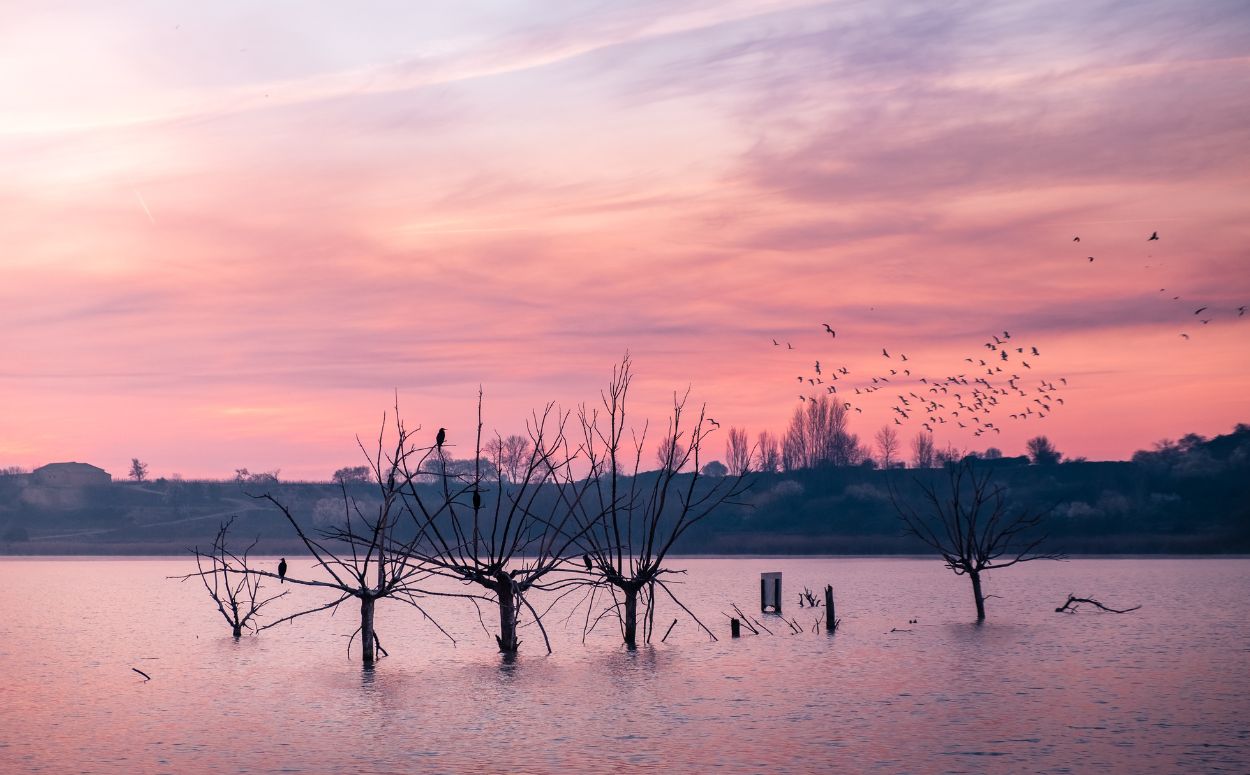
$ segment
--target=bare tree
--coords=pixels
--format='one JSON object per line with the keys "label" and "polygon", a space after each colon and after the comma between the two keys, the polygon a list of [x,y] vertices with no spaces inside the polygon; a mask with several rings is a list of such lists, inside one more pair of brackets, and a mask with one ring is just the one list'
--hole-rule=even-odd
{"label": "bare tree", "polygon": [[726,464],[730,475],[739,476],[750,471],[752,454],[749,444],[746,430],[732,427],[728,431],[726,447]]}
{"label": "bare tree", "polygon": [[676,463],[678,470],[687,463],[689,451],[678,435],[670,433],[659,444],[656,449],[656,461],[660,470],[666,469]]}
{"label": "bare tree", "polygon": [[198,572],[180,577],[184,581],[189,578],[199,578],[219,611],[231,627],[233,636],[238,639],[245,628],[257,629],[255,621],[261,609],[269,603],[286,595],[286,592],[267,596],[261,594],[262,576],[249,571],[249,554],[258,542],[254,541],[239,555],[227,548],[227,533],[235,517],[231,517],[228,521],[220,525],[211,550],[203,553],[198,547],[192,550],[196,560]]}
{"label": "bare tree", "polygon": [[897,432],[890,425],[884,425],[875,435],[875,440],[879,451],[882,469],[889,469],[896,460],[900,450],[900,444]]}
{"label": "bare tree", "polygon": [[[520,462],[503,459],[510,471],[508,477],[493,477],[493,487],[484,487],[481,462],[481,397],[479,393],[476,457],[480,466],[471,472],[455,473],[442,466],[436,493],[423,492],[409,476],[403,496],[416,525],[418,541],[414,548],[421,564],[432,573],[482,590],[455,595],[496,605],[500,630],[494,637],[501,652],[514,655],[519,648],[518,629],[522,610],[528,610],[551,650],[540,614],[527,597],[529,591],[571,589],[575,582],[552,573],[566,564],[571,546],[582,536],[577,519],[591,485],[590,480],[576,480],[572,466],[577,454],[568,443],[565,430],[570,416],[549,405],[528,422],[526,443],[497,444],[507,454],[527,454]],[[436,462],[444,460],[440,449]]]}
{"label": "bare tree", "polygon": [[1027,441],[1026,448],[1031,461],[1037,465],[1053,465],[1059,463],[1062,456],[1045,435],[1035,437]]}
{"label": "bare tree", "polygon": [[129,477],[137,482],[142,482],[146,480],[148,469],[148,464],[142,462],[137,458],[132,458],[132,464],[129,473]]}
{"label": "bare tree", "polygon": [[971,581],[978,621],[986,619],[982,579],[983,573],[1028,561],[1043,559],[1062,559],[1062,554],[1038,551],[1046,536],[1035,534],[1044,516],[1024,511],[1012,512],[1007,506],[1005,488],[992,482],[992,470],[976,471],[970,458],[946,468],[946,485],[943,489],[932,473],[915,480],[921,494],[922,507],[918,508],[891,490],[891,499],[907,531],[941,554],[947,567],[958,575],[967,575]]}
{"label": "bare tree", "polygon": [[531,455],[532,447],[530,439],[525,436],[512,434],[505,438],[497,435],[486,444],[486,456],[493,464],[501,476],[506,476],[512,481],[516,481],[522,468],[526,465]]}
{"label": "bare tree", "polygon": [[335,471],[332,477],[332,481],[337,484],[343,485],[366,484],[371,481],[371,474],[369,466],[355,466],[341,468]]}
{"label": "bare tree", "polygon": [[825,395],[805,402],[795,410],[782,445],[782,463],[787,470],[816,467],[822,465],[844,466],[853,465],[859,462],[859,445],[857,436],[848,432],[848,411],[845,405]]}
{"label": "bare tree", "polygon": [[[416,447],[396,408],[391,442],[387,442],[387,421],[384,417],[375,452],[370,453],[359,440],[377,490],[377,504],[363,507],[341,484],[343,520],[314,531],[307,530],[285,505],[268,492],[251,496],[268,502],[278,509],[301,541],[321,575],[316,578],[303,578],[287,573],[283,582],[328,590],[334,598],[328,602],[290,614],[260,628],[267,629],[309,614],[334,609],[351,598],[360,601],[360,625],[353,635],[360,634],[362,662],[367,665],[386,653],[377,634],[375,614],[377,600],[390,599],[416,607],[433,623],[418,601],[419,583],[431,574],[415,559],[418,536],[399,541],[395,533],[405,508],[402,491],[412,483],[411,471],[421,470],[421,461],[434,454],[435,446]],[[277,579],[279,574],[252,567],[247,573]]]}
{"label": "bare tree", "polygon": [[649,641],[653,628],[656,589],[662,590],[714,639],[713,635],[674,594],[666,577],[681,572],[665,564],[676,540],[720,505],[733,502],[748,486],[743,475],[709,478],[701,475],[700,456],[709,432],[703,409],[692,423],[685,415],[686,397],[676,395],[661,449],[666,449],[659,471],[640,472],[642,452],[646,444],[647,426],[630,431],[626,407],[632,373],[628,354],[614,370],[609,386],[601,395],[601,408],[579,408],[589,480],[594,483],[596,499],[580,519],[585,564],[597,577],[588,602],[587,629],[593,629],[594,592],[606,588],[613,600],[594,622],[609,614],[617,616],[626,647],[637,647],[639,607],[642,603],[643,642]]}
{"label": "bare tree", "polygon": [[935,449],[934,454],[934,464],[938,466],[946,466],[958,462],[965,456],[963,451],[952,444],[948,442],[945,448]]}
{"label": "bare tree", "polygon": [[935,446],[932,434],[920,431],[912,441],[913,464],[915,468],[932,468],[935,463]]}
{"label": "bare tree", "polygon": [[781,469],[782,461],[779,442],[775,436],[767,431],[761,431],[758,437],[755,459],[755,470],[765,473],[778,473]]}

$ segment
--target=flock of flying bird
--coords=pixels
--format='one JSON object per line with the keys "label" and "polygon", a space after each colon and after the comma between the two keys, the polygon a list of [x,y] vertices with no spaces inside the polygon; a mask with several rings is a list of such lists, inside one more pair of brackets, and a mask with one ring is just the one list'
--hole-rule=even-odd
{"label": "flock of flying bird", "polygon": [[[1036,345],[1018,345],[1008,330],[988,337],[979,350],[964,358],[958,366],[935,373],[925,373],[904,352],[891,353],[888,347],[881,348],[882,365],[864,372],[844,364],[829,368],[816,359],[810,371],[795,378],[805,392],[797,394],[800,401],[817,401],[823,396],[840,403],[845,410],[862,413],[865,403],[888,396],[894,426],[913,425],[931,433],[941,430],[963,430],[976,437],[988,434],[1001,434],[1002,421],[1041,420],[1066,403],[1060,391],[1067,386],[1066,376],[1053,379],[1035,376],[1035,364],[1043,355]],[[828,324],[821,324],[833,340],[837,332]],[[788,341],[785,347],[795,349]]]}
{"label": "flock of flying bird", "polygon": [[[1193,311],[1193,316],[1200,316],[1212,308],[1208,305],[1204,304]],[[1237,317],[1244,317],[1247,308],[1247,304],[1236,307]],[[1211,323],[1213,319],[1212,317],[1198,317],[1197,319],[1201,325],[1207,325]],[[1148,239],[1147,237],[1147,242],[1159,241],[1158,231],[1154,231]],[[1191,340],[1190,333],[1182,332],[1178,335],[1185,340]],[[1181,295],[1173,295],[1170,300],[1175,303],[1181,301]],[[1081,243],[1081,236],[1074,236],[1072,240],[1075,243]],[[1167,287],[1160,287],[1157,293],[1167,293]],[[1087,260],[1091,263],[1095,261],[1095,256],[1087,256]],[[1150,269],[1150,264],[1145,266]]]}
{"label": "flock of flying bird", "polygon": [[[1000,335],[992,335],[959,363],[936,372],[923,370],[905,354],[882,347],[877,367],[852,371],[846,363],[832,367],[817,360],[796,379],[800,387],[799,402],[818,401],[822,396],[840,403],[845,410],[862,413],[866,403],[888,397],[894,426],[912,426],[933,433],[942,430],[968,433],[975,437],[1001,433],[1003,424],[1042,420],[1065,405],[1064,389],[1069,385],[1066,376],[1047,377],[1039,367],[1044,355],[1036,344],[1021,344],[1005,329]],[[834,340],[838,332],[828,323],[822,323],[824,333]],[[794,351],[793,343],[772,339],[772,345]],[[1211,307],[1202,305],[1192,314],[1200,315]],[[1238,318],[1245,315],[1246,305],[1236,308]],[[1153,232],[1147,242],[1159,241],[1158,232]],[[1204,326],[1212,319],[1199,318]],[[1189,340],[1188,332],[1180,335]]]}

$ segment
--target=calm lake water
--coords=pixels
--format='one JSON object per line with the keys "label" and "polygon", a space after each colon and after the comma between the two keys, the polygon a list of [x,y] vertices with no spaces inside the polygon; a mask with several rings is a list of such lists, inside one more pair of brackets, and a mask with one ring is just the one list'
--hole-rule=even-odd
{"label": "calm lake water", "polygon": [[[520,658],[502,662],[471,604],[449,599],[431,599],[429,609],[458,641],[454,645],[410,607],[381,603],[377,628],[391,656],[367,671],[347,651],[347,636],[356,628],[354,605],[235,641],[201,587],[165,578],[193,568],[187,559],[2,560],[0,568],[0,772],[287,772],[826,772],[1250,772],[1250,560],[1080,560],[1026,564],[990,577],[989,622],[976,627],[969,586],[932,559],[687,559],[679,596],[722,638],[714,643],[683,615],[665,643],[626,652],[613,626],[603,626],[582,643],[583,608],[560,605],[546,619],[556,653],[547,656],[537,630],[525,628]],[[786,614],[809,626],[818,613],[794,605],[797,591],[833,583],[843,624],[838,634],[790,634],[775,617],[760,617],[777,634],[728,638],[730,603],[757,611],[760,571],[785,573]],[[1141,611],[1126,615],[1053,613],[1070,592]],[[670,603],[657,614],[658,637],[679,612]],[[145,683],[132,666],[153,676]]]}

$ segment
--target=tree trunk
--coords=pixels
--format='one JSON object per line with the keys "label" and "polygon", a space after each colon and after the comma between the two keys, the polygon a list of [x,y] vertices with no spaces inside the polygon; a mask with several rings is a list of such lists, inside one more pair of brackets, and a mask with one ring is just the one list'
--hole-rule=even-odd
{"label": "tree trunk", "polygon": [[232,627],[233,631],[233,637],[237,639],[241,637],[242,631],[242,626],[236,622]]}
{"label": "tree trunk", "polygon": [[977,621],[983,621],[986,617],[984,599],[979,572],[971,572],[969,574],[972,584],[977,611]]}
{"label": "tree trunk", "polygon": [[624,591],[625,597],[624,620],[624,641],[626,646],[631,649],[636,648],[637,619],[637,610],[638,588],[626,588]]}
{"label": "tree trunk", "polygon": [[376,653],[374,634],[374,613],[376,599],[366,596],[361,598],[361,629],[362,651],[362,662],[368,666],[375,661]]}
{"label": "tree trunk", "polygon": [[498,579],[498,586],[497,593],[500,623],[500,632],[496,637],[500,652],[511,654],[517,652],[519,645],[516,634],[517,615],[516,610],[516,601],[510,577],[505,574],[501,574],[502,578]]}

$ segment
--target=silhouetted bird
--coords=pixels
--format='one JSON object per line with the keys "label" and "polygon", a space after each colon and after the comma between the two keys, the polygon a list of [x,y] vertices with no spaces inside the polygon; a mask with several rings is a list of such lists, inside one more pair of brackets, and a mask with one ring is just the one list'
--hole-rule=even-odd
{"label": "silhouetted bird", "polygon": [[1155,232],[1152,232],[1152,234],[1148,239],[1148,241],[1155,241],[1159,240],[1159,238],[1156,230]]}
{"label": "silhouetted bird", "polygon": [[826,331],[831,334],[831,337],[836,337],[836,332],[831,328],[829,324],[825,323],[823,325]]}
{"label": "silhouetted bird", "polygon": [[1187,340],[1191,338],[1189,335],[1185,333],[1181,333],[1180,336]]}
{"label": "silhouetted bird", "polygon": [[1078,242],[1079,243],[1081,241],[1079,236],[1075,236],[1073,239],[1074,242]]}
{"label": "silhouetted bird", "polygon": [[1089,262],[1092,262],[1096,259],[1092,256],[1089,256],[1088,259]]}
{"label": "silhouetted bird", "polygon": [[592,562],[591,558],[589,554],[584,554],[582,558],[586,568],[588,570],[592,569]]}
{"label": "silhouetted bird", "polygon": [[436,438],[436,446],[441,449],[441,447],[444,443],[446,438],[446,432],[445,428],[440,427],[437,433]]}
{"label": "silhouetted bird", "polygon": [[787,349],[793,349],[793,347],[791,343],[787,342]]}
{"label": "silhouetted bird", "polygon": [[779,343],[774,339],[772,339],[772,344],[775,346],[779,346]]}
{"label": "silhouetted bird", "polygon": [[285,558],[281,558],[278,567],[278,572],[280,583],[284,583],[284,579],[288,568]]}
{"label": "silhouetted bird", "polygon": [[1194,313],[1196,316],[1208,308],[1204,306],[1203,306],[1194,311]]}
{"label": "silhouetted bird", "polygon": [[709,417],[707,419],[710,424],[715,426],[719,428],[721,424],[713,419],[713,418]]}
{"label": "silhouetted bird", "polygon": [[481,506],[481,496],[479,491],[474,490],[472,494],[472,504],[475,511],[479,510]]}
{"label": "silhouetted bird", "polygon": [[1244,316],[1245,312],[1247,308],[1246,306],[1240,306],[1239,308],[1238,306],[1239,317]]}
{"label": "silhouetted bird", "polygon": [[886,349],[884,348],[883,347],[882,352],[884,357],[890,357]]}

